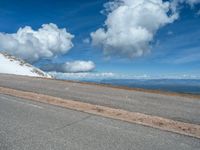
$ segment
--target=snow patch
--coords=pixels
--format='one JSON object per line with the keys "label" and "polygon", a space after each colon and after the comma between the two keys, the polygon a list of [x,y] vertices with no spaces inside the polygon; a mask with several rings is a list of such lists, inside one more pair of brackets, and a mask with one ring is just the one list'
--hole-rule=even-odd
{"label": "snow patch", "polygon": [[51,78],[51,76],[50,75],[35,67],[29,64],[22,60],[8,54],[4,53],[0,53],[0,73],[9,74],[21,75],[37,77]]}

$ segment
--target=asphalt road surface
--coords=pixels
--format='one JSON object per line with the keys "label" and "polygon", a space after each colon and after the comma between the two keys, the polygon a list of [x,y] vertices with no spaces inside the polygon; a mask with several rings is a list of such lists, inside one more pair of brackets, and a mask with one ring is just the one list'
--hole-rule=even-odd
{"label": "asphalt road surface", "polygon": [[196,124],[200,125],[200,99],[190,98],[175,96],[171,96],[159,94],[140,92],[132,90],[119,89],[102,86],[87,84],[75,83],[71,82],[45,79],[25,77],[19,76],[10,75],[6,75],[0,74],[0,86],[5,87],[21,90],[39,93],[67,99],[75,100],[79,101],[84,102],[122,109],[134,112],[138,112],[146,114],[168,118],[173,120]]}
{"label": "asphalt road surface", "polygon": [[138,125],[105,118],[71,110],[49,105],[17,98],[0,94],[0,150],[199,150],[200,146],[200,140],[186,136],[176,134]]}

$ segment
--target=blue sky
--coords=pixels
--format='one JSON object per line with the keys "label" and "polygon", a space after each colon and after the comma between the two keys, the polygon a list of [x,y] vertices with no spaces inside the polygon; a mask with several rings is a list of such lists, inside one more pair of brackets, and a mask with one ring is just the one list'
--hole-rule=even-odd
{"label": "blue sky", "polygon": [[94,72],[110,72],[124,74],[128,74],[141,75],[145,74],[155,76],[164,74],[167,75],[180,75],[184,74],[200,76],[200,15],[197,14],[200,9],[200,4],[195,4],[192,8],[186,4],[182,4],[180,10],[179,18],[172,23],[166,25],[160,28],[157,31],[151,44],[151,52],[143,56],[130,59],[130,58],[119,57],[114,55],[107,58],[103,53],[101,48],[93,46],[92,44],[83,42],[83,40],[90,37],[90,33],[96,31],[98,28],[103,27],[104,21],[106,20],[107,16],[99,12],[104,9],[103,4],[109,1],[101,0],[96,1],[92,0],[78,0],[74,1],[66,0],[43,0],[39,1],[31,0],[0,0],[0,32],[7,33],[14,33],[21,27],[30,26],[35,30],[41,27],[42,24],[54,23],[60,28],[66,28],[68,32],[74,35],[73,43],[74,47],[66,54],[46,60],[42,59],[33,64],[40,67],[48,63],[63,63],[67,61],[82,60],[89,60],[94,62],[96,66]]}

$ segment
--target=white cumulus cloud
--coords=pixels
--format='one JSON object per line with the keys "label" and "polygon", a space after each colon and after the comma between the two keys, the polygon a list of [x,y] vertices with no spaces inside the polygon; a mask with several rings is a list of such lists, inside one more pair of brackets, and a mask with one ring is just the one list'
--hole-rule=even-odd
{"label": "white cumulus cloud", "polygon": [[115,55],[132,58],[145,55],[146,53],[150,52],[151,48],[151,44],[157,31],[162,27],[166,25],[174,22],[179,17],[179,13],[178,9],[181,4],[187,4],[193,7],[200,2],[200,0],[174,0],[170,1],[156,0],[113,0],[113,1],[106,3],[104,12],[108,13],[107,14],[107,18],[103,28],[100,28],[94,32],[91,33],[92,41],[93,45],[101,46],[103,50],[105,55]]}
{"label": "white cumulus cloud", "polygon": [[171,11],[171,7],[170,2],[159,0],[115,0],[105,4],[105,9],[107,13],[107,18],[105,22],[105,26],[92,33],[91,34],[92,41],[93,45],[101,46],[104,51],[104,55],[115,55],[132,58],[142,56],[149,52],[151,48],[150,44],[153,40],[154,36],[159,29],[165,25],[174,22],[178,17],[178,13]]}
{"label": "white cumulus cloud", "polygon": [[137,75],[133,74],[121,74],[110,72],[90,72],[72,73],[66,73],[54,72],[50,72],[48,73],[54,77],[54,78],[59,79],[68,80],[91,81],[98,81],[110,79],[115,79],[120,80],[120,79],[124,80],[126,79],[131,80],[135,80],[139,81],[140,80],[142,81],[154,79],[200,79],[200,75],[182,74],[175,74],[177,73],[169,74],[154,75],[140,74]]}
{"label": "white cumulus cloud", "polygon": [[35,62],[43,58],[51,58],[57,55],[67,53],[73,46],[72,40],[74,36],[71,34],[67,32],[65,28],[61,29],[58,28],[56,24],[51,23],[49,24],[43,24],[42,27],[37,30],[33,30],[30,26],[25,26],[24,28],[20,28],[16,33],[9,34],[5,33],[0,33],[0,49],[5,51],[11,54],[21,58],[31,63]]}
{"label": "white cumulus cloud", "polygon": [[118,76],[114,73],[110,72],[94,73],[96,72],[88,72],[72,73],[67,73],[53,72],[49,72],[49,74],[53,76],[53,77],[57,79],[72,80],[95,80],[110,79],[116,78]]}
{"label": "white cumulus cloud", "polygon": [[84,40],[83,38],[83,43],[88,44],[90,43],[90,39],[89,38],[85,38]]}
{"label": "white cumulus cloud", "polygon": [[74,61],[72,62],[67,62],[64,64],[63,65],[61,68],[62,68],[63,72],[84,72],[93,71],[91,70],[95,69],[95,64],[91,61]]}
{"label": "white cumulus cloud", "polygon": [[46,71],[53,71],[65,73],[72,73],[85,72],[89,72],[94,70],[95,69],[95,65],[94,62],[90,61],[84,61],[79,60],[75,61],[67,62],[60,64],[49,64],[45,66],[44,65],[42,69]]}

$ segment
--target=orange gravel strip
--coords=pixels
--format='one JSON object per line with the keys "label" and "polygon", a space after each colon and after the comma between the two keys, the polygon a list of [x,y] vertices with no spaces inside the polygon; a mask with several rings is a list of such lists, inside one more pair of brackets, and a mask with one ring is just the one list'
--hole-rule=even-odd
{"label": "orange gravel strip", "polygon": [[87,103],[70,100],[55,97],[31,92],[28,92],[12,89],[0,87],[0,94],[3,94],[21,98],[39,102],[45,103],[62,107],[70,109],[88,113],[105,117],[119,120],[142,125],[159,129],[176,133],[189,136],[199,138],[200,140],[200,125],[193,124],[176,121],[156,116],[148,115],[140,113],[134,112],[124,111],[126,110],[112,108],[103,106],[95,105]]}

